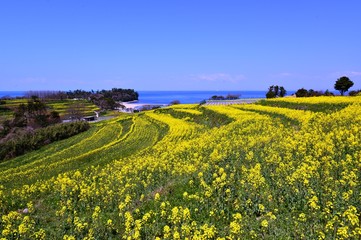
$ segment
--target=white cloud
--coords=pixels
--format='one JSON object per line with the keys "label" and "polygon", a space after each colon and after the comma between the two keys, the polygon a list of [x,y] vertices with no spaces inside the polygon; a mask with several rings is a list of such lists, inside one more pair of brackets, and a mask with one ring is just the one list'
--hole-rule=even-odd
{"label": "white cloud", "polygon": [[361,76],[361,72],[359,71],[352,71],[348,74],[350,74],[350,76]]}
{"label": "white cloud", "polygon": [[211,74],[205,74],[191,75],[192,79],[199,81],[217,82],[221,81],[226,82],[236,83],[241,81],[245,79],[244,75],[233,75],[225,73],[215,73]]}
{"label": "white cloud", "polygon": [[279,73],[272,74],[270,75],[272,78],[276,78],[291,77],[295,77],[295,74],[288,72],[281,72]]}
{"label": "white cloud", "polygon": [[294,75],[288,72],[283,72],[278,74],[278,75],[282,77],[287,77],[292,76]]}
{"label": "white cloud", "polygon": [[357,77],[361,76],[361,71],[344,71],[342,72],[334,72],[331,74],[330,75],[334,76],[332,77],[336,77],[338,78],[342,76],[353,77]]}

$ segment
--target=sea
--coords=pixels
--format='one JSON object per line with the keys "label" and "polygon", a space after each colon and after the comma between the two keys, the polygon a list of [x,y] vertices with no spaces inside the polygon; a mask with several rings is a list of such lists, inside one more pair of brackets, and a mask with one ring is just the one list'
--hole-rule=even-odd
{"label": "sea", "polygon": [[[194,103],[199,103],[204,100],[208,99],[215,95],[220,96],[226,96],[230,94],[235,95],[239,95],[240,99],[244,99],[265,98],[266,91],[234,91],[231,90],[227,91],[137,91],[139,94],[139,99],[136,103],[145,104],[168,104],[173,101],[177,100],[181,103],[187,104]],[[7,97],[16,98],[25,96],[27,91],[0,91],[0,98]],[[295,92],[288,92],[288,96],[289,95]]]}
{"label": "sea", "polygon": [[181,103],[186,104],[196,103],[200,103],[201,101],[210,99],[213,95],[221,96],[225,97],[230,94],[233,95],[237,95],[241,98],[265,98],[266,91],[138,91],[139,95],[139,103],[144,104],[168,104],[173,101],[177,100]]}
{"label": "sea", "polygon": [[27,91],[0,91],[0,98],[11,98],[24,97]]}

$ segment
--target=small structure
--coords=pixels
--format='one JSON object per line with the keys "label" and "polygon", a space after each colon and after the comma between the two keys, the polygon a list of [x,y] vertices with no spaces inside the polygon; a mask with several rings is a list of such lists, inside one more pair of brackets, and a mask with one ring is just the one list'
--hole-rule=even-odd
{"label": "small structure", "polygon": [[118,112],[130,113],[134,113],[134,108],[123,108],[118,110],[120,111]]}
{"label": "small structure", "polygon": [[82,120],[89,121],[95,121],[95,116],[87,116],[82,118],[84,119]]}

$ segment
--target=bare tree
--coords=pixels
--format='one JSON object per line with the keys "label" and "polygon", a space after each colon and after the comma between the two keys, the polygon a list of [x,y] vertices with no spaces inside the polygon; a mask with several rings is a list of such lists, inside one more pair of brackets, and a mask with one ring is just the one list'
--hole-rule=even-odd
{"label": "bare tree", "polygon": [[67,108],[67,115],[68,119],[73,120],[80,120],[84,117],[85,107],[84,103],[78,102],[76,102],[72,104]]}

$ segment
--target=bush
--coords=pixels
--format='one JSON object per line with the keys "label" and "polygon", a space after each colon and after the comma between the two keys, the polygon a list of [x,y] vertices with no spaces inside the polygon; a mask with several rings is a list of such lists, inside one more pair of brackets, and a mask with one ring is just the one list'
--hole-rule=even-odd
{"label": "bush", "polygon": [[308,95],[308,91],[306,89],[302,88],[300,89],[298,89],[295,94],[297,98],[298,97],[307,97]]}
{"label": "bush", "polygon": [[38,149],[43,146],[59,140],[65,139],[85,131],[89,129],[90,127],[89,123],[85,121],[79,121],[75,122],[65,123],[53,125],[48,127],[35,130],[27,129],[15,129],[13,133],[14,134],[10,134],[5,138],[0,141],[0,162],[23,154],[30,151]]}
{"label": "bush", "polygon": [[311,97],[328,96],[334,96],[334,94],[327,89],[325,92],[321,91],[316,91],[312,89],[307,90],[303,88],[299,89],[295,92],[296,97]]}
{"label": "bush", "polygon": [[266,98],[270,98],[283,97],[285,96],[287,92],[283,86],[273,85],[271,87],[270,85],[268,92],[266,94]]}
{"label": "bush", "polygon": [[180,101],[178,100],[174,100],[170,102],[170,105],[175,105],[180,104]]}
{"label": "bush", "polygon": [[361,90],[354,90],[349,92],[349,96],[359,96],[361,94]]}

